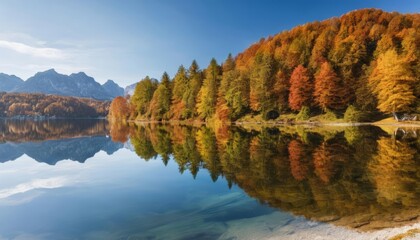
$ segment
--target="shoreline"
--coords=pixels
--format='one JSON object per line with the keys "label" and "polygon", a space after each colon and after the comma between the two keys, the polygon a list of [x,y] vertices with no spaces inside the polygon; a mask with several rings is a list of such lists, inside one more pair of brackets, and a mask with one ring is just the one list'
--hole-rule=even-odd
{"label": "shoreline", "polygon": [[[353,122],[317,122],[313,121],[305,122],[289,122],[279,121],[275,122],[257,121],[237,121],[233,122],[221,122],[220,125],[247,126],[257,125],[258,126],[299,126],[330,127],[347,127],[370,126],[378,126],[405,127],[409,127],[420,128],[420,121],[416,122]],[[125,120],[125,122],[130,123],[155,124],[169,124],[192,125],[205,125],[210,124],[209,122],[194,120],[188,120],[184,121],[180,120],[167,121],[149,120]],[[108,119],[110,121],[116,121]]]}

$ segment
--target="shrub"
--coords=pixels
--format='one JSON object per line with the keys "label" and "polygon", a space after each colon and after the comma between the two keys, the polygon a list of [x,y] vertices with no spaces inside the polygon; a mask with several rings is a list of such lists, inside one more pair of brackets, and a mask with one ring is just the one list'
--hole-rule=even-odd
{"label": "shrub", "polygon": [[353,105],[349,105],[344,114],[344,120],[348,122],[358,122],[362,120],[362,113],[358,110]]}
{"label": "shrub", "polygon": [[308,107],[304,106],[304,108],[303,106],[298,114],[297,113],[296,120],[299,120],[304,121],[309,119],[310,117],[310,111]]}

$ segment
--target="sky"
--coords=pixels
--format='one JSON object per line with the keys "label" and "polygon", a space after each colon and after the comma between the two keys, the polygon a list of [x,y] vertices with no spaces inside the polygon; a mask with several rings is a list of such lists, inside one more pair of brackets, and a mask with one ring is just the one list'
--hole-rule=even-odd
{"label": "sky", "polygon": [[103,83],[110,78],[123,87],[136,82],[147,76],[159,79],[165,70],[172,78],[181,64],[188,67],[195,58],[201,68],[205,68],[213,57],[220,63],[231,53],[235,56],[260,39],[308,22],[319,21],[344,14],[350,11],[363,8],[377,8],[387,11],[397,11],[403,13],[420,13],[420,0],[293,0],[287,1],[265,0],[78,0],[67,1],[63,0],[0,0],[0,72],[17,75],[25,80],[37,72],[53,68],[60,73],[68,74],[82,71],[95,78],[98,82]]}

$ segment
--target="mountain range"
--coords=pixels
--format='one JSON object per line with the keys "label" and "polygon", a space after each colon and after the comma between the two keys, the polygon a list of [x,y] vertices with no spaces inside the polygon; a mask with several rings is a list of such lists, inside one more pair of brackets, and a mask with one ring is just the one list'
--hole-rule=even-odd
{"label": "mountain range", "polygon": [[91,98],[101,100],[110,100],[118,96],[124,96],[125,89],[121,87],[116,83],[114,81],[110,80],[103,84],[96,82],[95,79],[87,75],[83,72],[75,73],[68,75],[58,73],[53,69],[51,69],[46,71],[37,73],[33,76],[24,81],[20,78],[14,75],[8,75],[0,72],[0,92],[34,93],[54,94],[55,95]]}

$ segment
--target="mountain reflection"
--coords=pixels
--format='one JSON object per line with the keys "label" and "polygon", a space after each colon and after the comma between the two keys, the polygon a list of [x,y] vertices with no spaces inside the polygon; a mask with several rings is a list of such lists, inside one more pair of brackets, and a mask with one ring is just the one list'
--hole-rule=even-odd
{"label": "mountain reflection", "polygon": [[363,230],[369,230],[406,225],[418,220],[420,213],[420,195],[419,180],[420,150],[419,130],[400,129],[391,135],[377,127],[369,126],[334,129],[294,127],[272,128],[262,128],[258,130],[248,130],[236,127],[213,128],[172,125],[111,125],[111,135],[113,139],[123,142],[130,139],[136,154],[147,161],[160,155],[163,163],[167,164],[171,155],[178,165],[180,173],[190,172],[194,179],[199,171],[205,169],[214,181],[222,177],[230,187],[234,184],[239,186],[250,196],[265,204],[310,219]]}
{"label": "mountain reflection", "polygon": [[69,121],[65,120],[43,121],[32,121],[28,120],[18,121],[4,120],[0,122],[0,162],[4,162],[14,160],[25,154],[39,162],[43,162],[52,165],[56,164],[59,160],[71,160],[81,162],[85,161],[93,156],[98,152],[102,150],[110,154],[123,147],[123,144],[114,142],[107,135],[109,134],[107,121],[103,120],[85,120]]}

